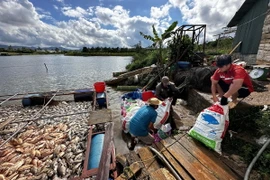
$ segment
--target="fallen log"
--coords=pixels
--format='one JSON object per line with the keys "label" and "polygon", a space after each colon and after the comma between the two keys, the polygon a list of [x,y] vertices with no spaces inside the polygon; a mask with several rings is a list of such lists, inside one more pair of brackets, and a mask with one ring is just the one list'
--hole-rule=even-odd
{"label": "fallen log", "polygon": [[117,77],[113,78],[109,80],[105,80],[106,85],[115,85],[127,79],[128,78],[137,74],[146,74],[151,72],[154,68],[155,67],[149,67],[151,66],[147,67],[146,67],[132,71],[127,72],[122,74]]}

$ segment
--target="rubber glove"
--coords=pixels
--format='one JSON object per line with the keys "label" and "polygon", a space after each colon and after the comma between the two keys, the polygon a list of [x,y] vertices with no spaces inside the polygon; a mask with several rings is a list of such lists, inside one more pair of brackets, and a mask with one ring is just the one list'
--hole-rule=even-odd
{"label": "rubber glove", "polygon": [[228,98],[227,98],[223,96],[222,97],[220,103],[222,105],[227,105],[228,103]]}

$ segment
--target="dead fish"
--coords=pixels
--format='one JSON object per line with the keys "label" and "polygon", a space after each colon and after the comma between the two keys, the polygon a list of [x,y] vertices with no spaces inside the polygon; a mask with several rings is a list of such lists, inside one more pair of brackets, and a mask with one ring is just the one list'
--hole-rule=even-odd
{"label": "dead fish", "polygon": [[19,168],[18,167],[18,171],[24,171],[32,168],[34,166],[30,164],[31,165],[27,164],[29,165],[24,165]]}
{"label": "dead fish", "polygon": [[59,157],[63,157],[64,153],[65,154],[64,150],[62,153],[61,151],[58,155]]}
{"label": "dead fish", "polygon": [[0,150],[0,157],[2,157],[6,156],[6,155],[11,153],[15,151],[13,148],[7,147],[9,148],[6,148],[2,150]]}
{"label": "dead fish", "polygon": [[0,168],[13,166],[14,164],[15,163],[5,162],[3,163],[2,163]]}
{"label": "dead fish", "polygon": [[0,180],[7,180],[7,178],[2,174],[0,174]]}
{"label": "dead fish", "polygon": [[72,167],[72,172],[76,172],[76,171],[81,165],[81,163],[79,163],[75,165]]}
{"label": "dead fish", "polygon": [[[22,154],[13,153],[16,155],[14,156],[11,158],[10,158],[9,162],[11,163],[15,163],[21,159],[22,159]],[[9,160],[9,157],[8,158]]]}
{"label": "dead fish", "polygon": [[61,151],[61,146],[59,145],[57,145],[54,150],[54,152],[53,150],[54,155],[58,155]]}
{"label": "dead fish", "polygon": [[12,128],[14,129],[8,129],[2,130],[0,131],[0,135],[6,135],[12,133],[16,131],[16,128]]}
{"label": "dead fish", "polygon": [[12,166],[12,167],[8,169],[7,174],[11,174],[19,169],[25,162],[25,160],[23,159],[19,161],[14,164],[14,166]]}
{"label": "dead fish", "polygon": [[0,161],[3,162],[8,162],[9,161],[17,155],[18,154],[13,152],[16,151],[14,149],[11,151],[3,157],[0,158]]}
{"label": "dead fish", "polygon": [[75,144],[77,144],[80,140],[81,139],[77,136],[71,140],[70,143]]}
{"label": "dead fish", "polygon": [[75,161],[80,160],[84,159],[83,158],[83,154],[81,153],[77,155],[76,155],[74,159]]}
{"label": "dead fish", "polygon": [[28,130],[20,134],[18,137],[24,140],[25,139],[29,137],[34,131],[33,128],[32,130]]}
{"label": "dead fish", "polygon": [[16,180],[17,179],[19,175],[18,172],[16,172],[14,173],[7,178],[10,180]]}
{"label": "dead fish", "polygon": [[36,166],[32,166],[30,169],[30,172],[34,175],[36,175],[39,171],[37,170],[39,170]]}
{"label": "dead fish", "polygon": [[74,157],[73,153],[71,152],[66,153],[64,156],[66,159],[72,159],[72,157]]}
{"label": "dead fish", "polygon": [[66,172],[66,168],[67,169],[62,163],[59,167],[58,165],[57,172],[60,176],[61,177],[65,176]]}

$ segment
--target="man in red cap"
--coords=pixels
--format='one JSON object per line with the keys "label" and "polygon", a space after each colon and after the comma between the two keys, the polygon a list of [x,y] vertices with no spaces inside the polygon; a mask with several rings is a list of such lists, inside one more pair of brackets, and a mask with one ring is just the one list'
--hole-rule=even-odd
{"label": "man in red cap", "polygon": [[217,93],[216,95],[217,91],[220,98],[221,97],[220,105],[227,105],[228,103],[228,98],[231,97],[233,102],[237,104],[237,97],[242,98],[244,98],[251,94],[250,93],[254,91],[251,79],[249,75],[243,67],[239,65],[233,64],[232,63],[232,59],[230,55],[222,55],[217,58],[217,60],[216,64],[218,68],[215,72],[213,76],[211,78],[212,85],[211,86],[211,90],[214,102],[218,102]]}

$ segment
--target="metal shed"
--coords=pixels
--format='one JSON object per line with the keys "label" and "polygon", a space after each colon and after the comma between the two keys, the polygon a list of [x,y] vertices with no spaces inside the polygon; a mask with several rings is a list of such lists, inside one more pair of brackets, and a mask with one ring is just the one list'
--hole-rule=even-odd
{"label": "metal shed", "polygon": [[237,29],[234,40],[234,45],[235,45],[241,41],[242,42],[240,46],[236,49],[235,54],[236,58],[238,58],[242,59],[246,61],[250,64],[254,64],[256,61],[256,57],[259,47],[262,35],[262,30],[264,25],[264,21],[267,13],[268,13],[268,6],[269,0],[246,0],[235,14],[234,16],[228,24],[227,27],[232,27],[237,26]]}

